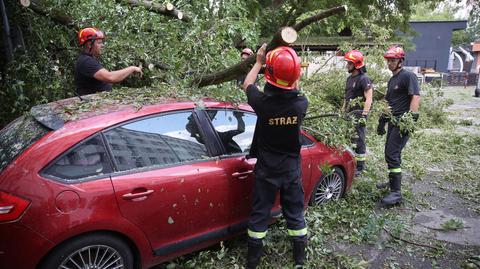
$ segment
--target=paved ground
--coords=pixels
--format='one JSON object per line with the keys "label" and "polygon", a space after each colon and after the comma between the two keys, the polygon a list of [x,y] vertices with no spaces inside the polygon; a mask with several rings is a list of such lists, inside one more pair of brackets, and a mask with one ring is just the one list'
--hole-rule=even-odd
{"label": "paved ground", "polygon": [[[443,254],[437,255],[434,250],[427,247],[418,247],[406,242],[402,247],[385,248],[386,242],[391,241],[391,236],[386,233],[381,237],[377,245],[356,245],[352,246],[337,244],[336,248],[346,253],[360,254],[361,257],[369,262],[368,268],[480,268],[480,214],[479,209],[480,197],[475,201],[464,200],[452,191],[458,186],[442,179],[442,171],[447,168],[433,165],[430,167],[426,167],[428,180],[412,180],[405,175],[415,197],[422,197],[425,205],[415,208],[415,212],[400,209],[396,212],[405,216],[411,216],[407,230],[409,242],[422,242],[428,245],[441,245]],[[480,134],[480,98],[473,98],[473,88],[453,87],[444,88],[445,97],[453,99],[454,104],[447,108],[448,117],[456,123],[454,131],[460,134]],[[451,219],[462,224],[462,228],[455,230],[446,230],[441,226]],[[478,156],[472,156],[470,161],[480,164],[480,147]],[[425,131],[436,133],[443,133],[442,129],[430,129]],[[432,259],[429,259],[429,252],[432,252]],[[471,257],[476,257],[472,261]]]}

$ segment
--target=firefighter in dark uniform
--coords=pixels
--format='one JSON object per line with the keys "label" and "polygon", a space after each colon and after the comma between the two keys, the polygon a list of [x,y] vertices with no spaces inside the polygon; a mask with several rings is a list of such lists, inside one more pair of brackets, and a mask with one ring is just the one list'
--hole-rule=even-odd
{"label": "firefighter in dark uniform", "polygon": [[[255,168],[255,183],[253,193],[253,204],[248,226],[248,240],[247,269],[256,268],[260,261],[263,247],[262,239],[266,236],[271,210],[275,200],[276,192],[280,189],[280,200],[283,214],[286,218],[288,233],[292,239],[294,260],[296,268],[303,268],[307,241],[307,230],[304,215],[304,193],[301,180],[300,137],[300,127],[308,106],[308,101],[297,89],[298,81],[300,77],[300,60],[293,48],[282,46],[268,52],[265,59],[266,43],[257,51],[256,62],[245,79],[243,88],[246,92],[248,102],[257,114],[257,122],[250,152],[250,156],[258,158]],[[266,63],[265,71],[266,85],[262,93],[255,84],[255,80],[264,62]]]}
{"label": "firefighter in dark uniform", "polygon": [[[347,79],[346,84],[344,105],[343,106],[343,111],[350,114],[355,117],[356,121],[355,125],[357,136],[355,140],[355,156],[357,165],[357,169],[354,175],[358,176],[365,168],[366,153],[365,136],[367,117],[371,107],[373,91],[371,81],[366,74],[366,70],[364,62],[364,56],[359,50],[353,50],[346,53],[344,57],[345,61],[347,61],[347,71],[351,74]],[[364,104],[362,109],[362,105],[358,103],[352,104],[349,102],[354,99],[360,101]]]}
{"label": "firefighter in dark uniform", "polygon": [[379,124],[377,128],[377,133],[381,135],[385,134],[385,126],[388,122],[388,128],[385,147],[385,159],[388,166],[389,178],[389,182],[377,184],[377,188],[383,188],[390,187],[390,193],[380,201],[385,205],[391,206],[402,202],[401,187],[402,172],[401,169],[401,153],[409,138],[408,132],[402,132],[397,124],[411,115],[415,123],[418,119],[418,109],[420,101],[420,90],[416,75],[409,71],[402,68],[405,55],[404,50],[399,46],[391,46],[384,55],[389,69],[393,74],[388,83],[388,87],[385,99],[391,108],[392,116],[390,117],[381,116],[379,120]]}
{"label": "firefighter in dark uniform", "polygon": [[74,81],[77,95],[83,95],[112,90],[112,83],[117,83],[122,81],[127,77],[136,72],[142,74],[142,67],[130,66],[120,70],[113,71],[109,71],[102,66],[98,60],[103,52],[105,35],[101,30],[93,27],[89,27],[80,30],[78,33],[78,41],[81,48],[81,52],[76,61],[75,66]]}

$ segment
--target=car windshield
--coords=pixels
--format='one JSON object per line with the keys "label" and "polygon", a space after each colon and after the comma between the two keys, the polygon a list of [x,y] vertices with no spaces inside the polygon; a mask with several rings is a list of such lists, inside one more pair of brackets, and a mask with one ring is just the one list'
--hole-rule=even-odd
{"label": "car windshield", "polygon": [[49,130],[38,122],[31,116],[21,116],[1,130],[0,131],[0,172],[2,172],[6,167],[11,162],[30,145],[46,134]]}

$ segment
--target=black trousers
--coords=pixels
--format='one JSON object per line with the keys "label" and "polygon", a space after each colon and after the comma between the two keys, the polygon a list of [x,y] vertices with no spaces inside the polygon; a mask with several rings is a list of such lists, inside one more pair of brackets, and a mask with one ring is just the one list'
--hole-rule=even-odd
{"label": "black trousers", "polygon": [[354,139],[356,158],[357,166],[357,170],[361,170],[364,168],[364,164],[366,159],[366,147],[365,140],[366,134],[365,136],[366,127],[359,124],[356,124],[355,128],[356,130],[357,136],[358,137]]}
{"label": "black trousers", "polygon": [[401,172],[401,153],[409,138],[409,134],[401,134],[400,129],[392,123],[388,123],[388,128],[385,147],[385,159],[387,163],[389,172],[393,173],[397,173]]}
{"label": "black trousers", "polygon": [[289,172],[277,175],[271,171],[269,171],[260,165],[256,165],[255,170],[255,183],[253,193],[253,204],[248,226],[248,233],[251,238],[262,239],[266,234],[270,217],[270,212],[274,204],[277,191],[280,190],[280,200],[283,214],[286,219],[289,235],[294,236],[302,236],[306,235],[306,226],[304,216],[304,192],[301,180],[301,170],[299,169]]}

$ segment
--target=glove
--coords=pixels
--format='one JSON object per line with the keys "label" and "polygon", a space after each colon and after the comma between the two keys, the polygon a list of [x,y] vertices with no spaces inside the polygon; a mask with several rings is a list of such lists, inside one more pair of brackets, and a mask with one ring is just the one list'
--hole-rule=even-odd
{"label": "glove", "polygon": [[417,122],[419,118],[419,113],[417,112],[411,112],[413,120],[415,121],[413,122]]}
{"label": "glove", "polygon": [[362,117],[358,118],[358,124],[361,126],[366,126],[367,124],[367,117],[366,115],[362,115],[360,116]]}
{"label": "glove", "polygon": [[387,132],[385,130],[385,126],[388,121],[388,120],[385,116],[381,115],[378,122],[377,130],[377,134],[379,135],[383,135]]}

